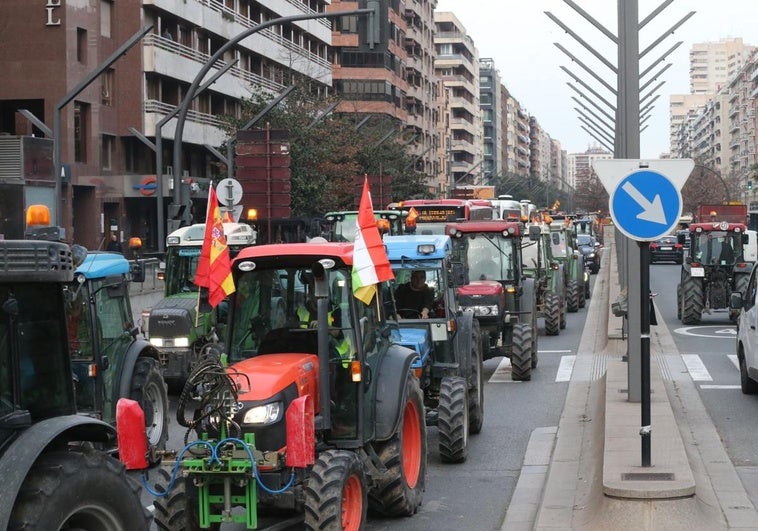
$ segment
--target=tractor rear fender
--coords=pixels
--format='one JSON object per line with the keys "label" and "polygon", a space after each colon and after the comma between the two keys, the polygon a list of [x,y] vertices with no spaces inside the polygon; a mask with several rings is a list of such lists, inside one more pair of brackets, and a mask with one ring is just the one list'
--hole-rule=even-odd
{"label": "tractor rear fender", "polygon": [[405,393],[407,379],[411,377],[411,363],[418,354],[412,350],[396,344],[391,344],[378,366],[375,373],[376,385],[376,439],[380,441],[387,440],[396,433],[402,410],[406,400]]}
{"label": "tractor rear fender", "polygon": [[0,483],[0,499],[5,500],[0,506],[0,529],[7,529],[16,496],[32,466],[48,446],[62,446],[68,441],[87,441],[104,444],[108,447],[116,447],[116,430],[105,422],[81,415],[67,415],[44,420],[34,424],[24,431],[20,435],[4,452],[0,460],[0,475],[3,479]]}
{"label": "tractor rear fender", "polygon": [[124,356],[124,360],[123,367],[119,383],[119,397],[127,397],[131,396],[131,386],[135,366],[138,358],[143,357],[150,357],[159,360],[157,350],[148,341],[141,339],[137,339],[130,344]]}

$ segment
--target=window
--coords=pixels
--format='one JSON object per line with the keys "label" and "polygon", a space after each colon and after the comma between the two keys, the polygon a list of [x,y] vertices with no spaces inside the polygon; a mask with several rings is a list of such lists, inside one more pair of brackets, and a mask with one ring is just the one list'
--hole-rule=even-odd
{"label": "window", "polygon": [[77,28],[77,60],[79,63],[86,64],[87,62],[87,30],[82,28]]}
{"label": "window", "polygon": [[88,132],[89,110],[89,105],[81,102],[75,102],[74,109],[74,156],[75,162],[87,162],[87,142]]}
{"label": "window", "polygon": [[112,106],[112,99],[114,91],[115,71],[112,69],[108,69],[102,74],[101,97],[101,102],[103,105]]}
{"label": "window", "polygon": [[111,0],[101,0],[100,5],[100,33],[102,37],[109,38],[111,37],[112,15],[112,9],[113,5]]}
{"label": "window", "polygon": [[115,144],[115,137],[111,135],[102,135],[101,158],[101,165],[103,170],[111,170],[112,168],[113,153]]}

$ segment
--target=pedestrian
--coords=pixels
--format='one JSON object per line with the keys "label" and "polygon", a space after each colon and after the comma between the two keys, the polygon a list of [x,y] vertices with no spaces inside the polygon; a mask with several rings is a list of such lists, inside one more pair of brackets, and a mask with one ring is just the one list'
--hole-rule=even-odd
{"label": "pedestrian", "polygon": [[123,254],[123,250],[122,245],[118,239],[117,233],[111,233],[111,240],[106,247],[106,251],[119,253]]}

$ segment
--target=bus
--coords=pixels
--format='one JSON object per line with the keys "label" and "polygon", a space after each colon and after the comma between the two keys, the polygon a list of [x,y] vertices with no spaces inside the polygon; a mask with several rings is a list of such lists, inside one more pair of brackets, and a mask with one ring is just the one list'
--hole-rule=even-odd
{"label": "bus", "polygon": [[491,220],[494,216],[494,210],[490,200],[440,199],[431,199],[425,200],[420,199],[403,201],[397,205],[407,213],[405,232],[410,233],[444,235],[446,223],[474,220]]}

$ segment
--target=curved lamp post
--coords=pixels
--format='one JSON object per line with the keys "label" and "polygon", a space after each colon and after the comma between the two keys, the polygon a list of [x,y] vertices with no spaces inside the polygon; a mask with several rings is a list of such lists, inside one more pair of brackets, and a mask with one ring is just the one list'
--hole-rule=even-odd
{"label": "curved lamp post", "polygon": [[[175,174],[174,201],[177,206],[181,201],[181,187],[182,165],[181,156],[183,131],[187,113],[194,94],[198,88],[201,81],[217,61],[231,48],[239,42],[248,37],[269,27],[291,22],[323,18],[336,18],[351,15],[369,15],[369,35],[373,34],[374,20],[376,13],[374,9],[357,9],[357,10],[328,13],[320,13],[290,16],[273,19],[246,30],[229,40],[211,56],[197,74],[180,105],[174,134],[173,153],[173,166]],[[375,41],[373,35],[369,40],[372,45]]]}

